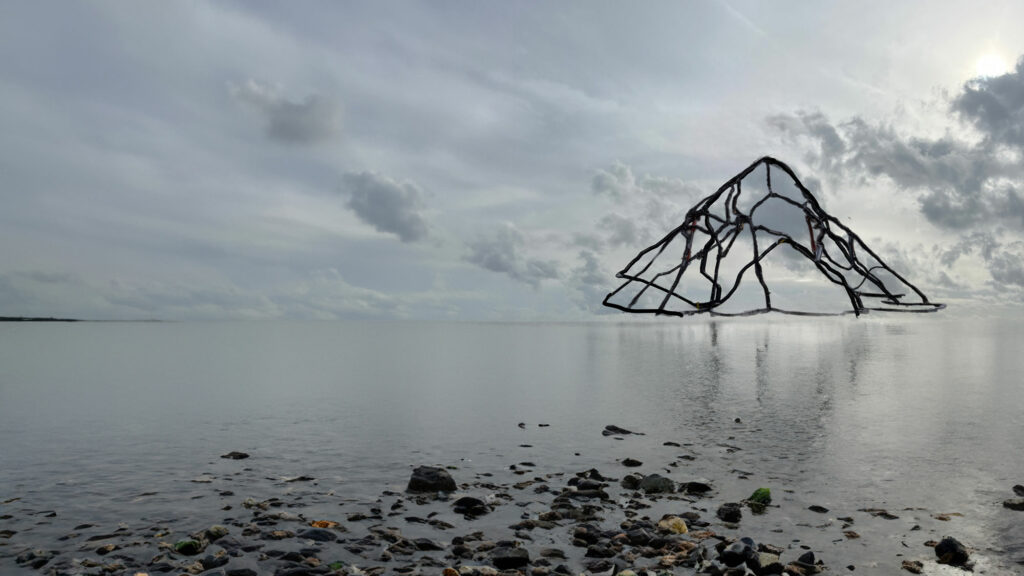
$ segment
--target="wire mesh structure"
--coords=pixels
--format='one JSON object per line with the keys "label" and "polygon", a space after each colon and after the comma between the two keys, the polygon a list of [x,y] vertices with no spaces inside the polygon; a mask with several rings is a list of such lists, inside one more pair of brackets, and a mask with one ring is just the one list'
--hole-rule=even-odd
{"label": "wire mesh structure", "polygon": [[[723,316],[738,316],[774,312],[803,315],[857,314],[873,311],[932,312],[944,308],[943,304],[930,302],[925,294],[889,266],[850,229],[824,210],[787,164],[770,157],[762,157],[689,209],[682,223],[657,242],[641,251],[615,276],[626,281],[604,298],[603,305],[626,312],[680,316],[704,313]],[[784,309],[774,306],[764,268],[772,259],[791,269],[812,264],[828,281],[844,290],[851,309],[838,312],[816,312]],[[763,294],[763,306],[736,312],[723,311],[724,305],[736,294],[751,268]]]}

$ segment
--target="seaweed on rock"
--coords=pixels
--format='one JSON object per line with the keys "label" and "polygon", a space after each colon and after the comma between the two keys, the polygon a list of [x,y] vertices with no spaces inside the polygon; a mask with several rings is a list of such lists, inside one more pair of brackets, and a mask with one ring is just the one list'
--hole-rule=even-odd
{"label": "seaweed on rock", "polygon": [[[823,209],[811,192],[802,184],[789,166],[769,156],[759,159],[688,210],[681,224],[633,258],[616,276],[626,281],[604,298],[603,305],[626,312],[683,316],[702,313],[726,316],[749,315],[770,312],[804,315],[832,315],[828,313],[783,309],[772,305],[772,295],[764,269],[770,254],[782,255],[785,266],[811,265],[830,282],[844,290],[851,309],[839,313],[878,311],[932,312],[945,306],[930,301],[925,294],[885,263],[853,231]],[[735,295],[750,268],[763,293],[763,307],[728,313],[720,308]],[[758,178],[762,166],[764,179]]]}

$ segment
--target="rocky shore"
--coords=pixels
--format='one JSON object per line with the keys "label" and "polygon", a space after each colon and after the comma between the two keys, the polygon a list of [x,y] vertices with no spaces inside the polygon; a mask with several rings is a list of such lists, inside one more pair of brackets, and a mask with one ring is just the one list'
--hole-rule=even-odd
{"label": "rocky shore", "polygon": [[[657,444],[678,450],[670,461],[649,467],[636,458],[622,458],[611,468],[551,472],[541,463],[521,461],[502,471],[467,473],[459,463],[411,463],[407,478],[387,480],[406,484],[403,491],[387,489],[371,500],[339,499],[334,515],[310,506],[309,493],[339,495],[307,474],[278,481],[289,488],[279,497],[257,498],[218,486],[216,476],[204,475],[191,480],[215,492],[222,521],[197,527],[189,517],[165,521],[127,520],[115,526],[84,523],[60,527],[58,513],[22,508],[16,495],[0,503],[0,573],[69,575],[172,574],[243,576],[353,575],[534,576],[589,574],[615,576],[678,574],[745,575],[842,573],[925,573],[943,563],[947,570],[971,570],[975,552],[952,536],[927,539],[919,524],[909,530],[922,534],[919,542],[904,543],[906,556],[878,561],[868,549],[862,552],[869,565],[833,565],[825,552],[803,543],[807,531],[827,531],[841,543],[860,540],[859,523],[896,517],[899,512],[878,508],[835,511],[813,504],[800,510],[822,518],[820,525],[793,524],[785,510],[795,499],[777,500],[779,488],[756,486],[747,495],[723,494],[714,480],[693,477],[679,465],[690,458],[685,446],[669,441]],[[259,473],[259,458],[235,450],[220,457],[253,474]],[[53,541],[39,541],[34,525],[54,526],[62,534]],[[611,424],[601,432],[611,440],[637,434]],[[747,530],[752,518],[771,520],[778,519],[771,530]],[[1009,510],[1022,510],[1021,498],[1010,498],[1002,504]],[[950,521],[949,515],[931,514],[937,523]],[[1024,496],[1024,487],[1015,486],[1016,496]]]}

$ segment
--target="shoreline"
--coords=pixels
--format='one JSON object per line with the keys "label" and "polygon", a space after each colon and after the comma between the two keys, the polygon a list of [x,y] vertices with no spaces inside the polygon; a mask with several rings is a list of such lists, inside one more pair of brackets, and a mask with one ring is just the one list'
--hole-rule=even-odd
{"label": "shoreline", "polygon": [[[0,510],[5,526],[0,532],[0,565],[27,574],[84,575],[191,574],[227,576],[330,574],[360,576],[432,574],[447,576],[546,576],[563,575],[762,574],[869,573],[925,573],[938,568],[942,540],[935,527],[916,524],[902,537],[907,553],[889,557],[863,550],[864,564],[838,565],[824,548],[809,544],[817,533],[833,534],[845,544],[860,545],[861,531],[876,530],[905,512],[899,509],[832,510],[803,502],[782,490],[752,485],[750,495],[724,494],[715,480],[700,479],[676,466],[688,460],[684,444],[659,442],[611,425],[602,432],[610,442],[628,437],[682,451],[657,473],[637,473],[652,466],[623,457],[610,468],[548,473],[543,463],[521,461],[503,470],[471,471],[457,464],[411,465],[408,478],[388,478],[377,498],[351,499],[308,475],[276,479],[277,497],[253,497],[227,474],[204,474],[190,480],[191,487],[210,491],[220,511],[218,523],[198,527],[191,518],[156,520],[127,518],[116,526],[87,523],[59,527],[63,535],[49,541],[33,539],[33,524],[59,523],[59,512],[21,509],[19,496],[1,495]],[[259,457],[231,451],[219,458],[230,469],[260,477]],[[975,550],[963,549],[970,559],[949,555],[946,561],[984,568],[987,560]],[[793,522],[797,512],[822,519],[820,524]],[[951,520],[950,516],[926,512],[938,526]],[[405,490],[389,489],[397,484],[405,485]],[[766,522],[769,530],[754,528]],[[421,481],[425,473],[434,483]]]}

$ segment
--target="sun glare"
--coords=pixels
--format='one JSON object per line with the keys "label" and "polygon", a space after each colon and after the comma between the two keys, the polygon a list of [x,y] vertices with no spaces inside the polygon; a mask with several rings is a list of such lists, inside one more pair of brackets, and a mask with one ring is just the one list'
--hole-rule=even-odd
{"label": "sun glare", "polygon": [[988,53],[981,56],[976,63],[976,76],[989,77],[1000,76],[1009,72],[1009,64],[1003,57],[995,53]]}

